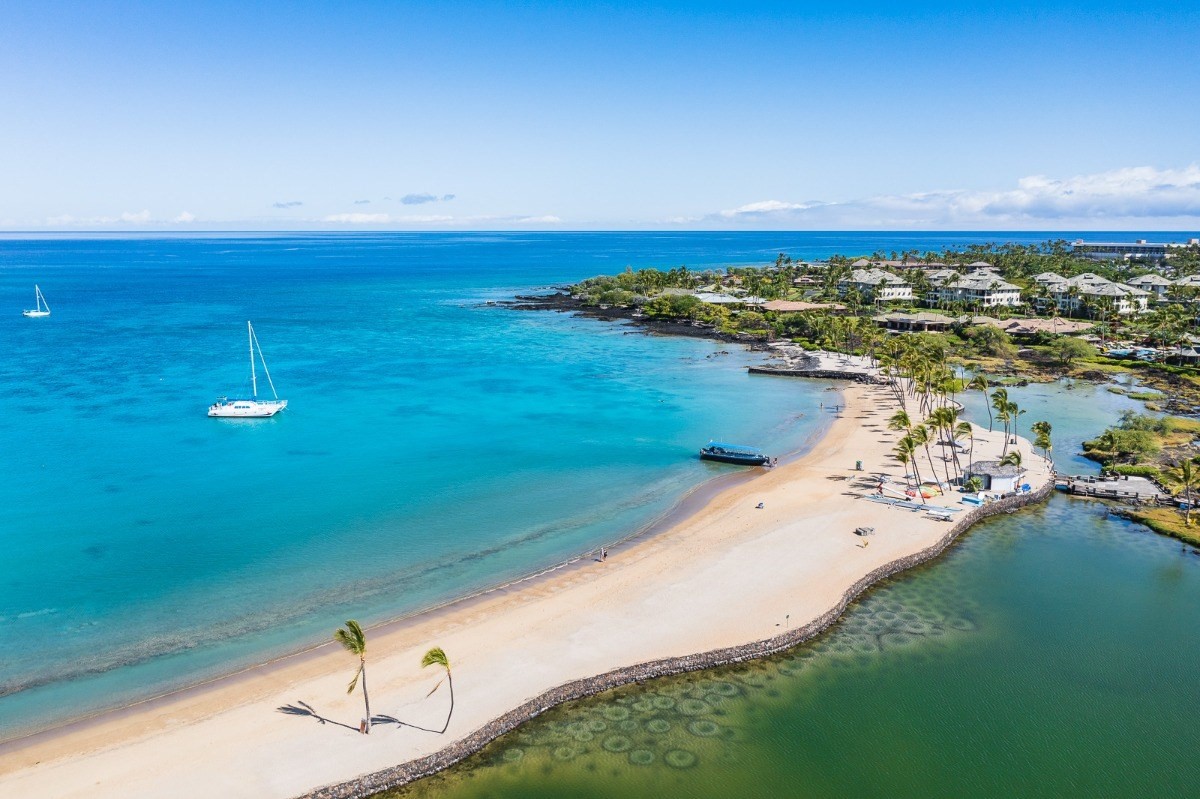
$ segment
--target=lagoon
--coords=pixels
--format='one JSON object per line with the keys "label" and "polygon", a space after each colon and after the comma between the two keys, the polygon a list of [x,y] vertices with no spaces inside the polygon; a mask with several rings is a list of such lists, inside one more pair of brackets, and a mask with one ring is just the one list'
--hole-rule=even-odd
{"label": "lagoon", "polygon": [[1187,797],[1200,792],[1200,768],[1193,755],[1200,743],[1192,709],[1200,702],[1200,651],[1194,633],[1200,623],[1200,557],[1138,525],[1107,516],[1099,505],[1056,495],[1047,505],[982,523],[941,560],[878,586],[831,630],[813,642],[770,660],[627,687],[550,711],[448,771],[385,796],[397,798],[471,799],[501,796],[660,797],[1154,796]]}

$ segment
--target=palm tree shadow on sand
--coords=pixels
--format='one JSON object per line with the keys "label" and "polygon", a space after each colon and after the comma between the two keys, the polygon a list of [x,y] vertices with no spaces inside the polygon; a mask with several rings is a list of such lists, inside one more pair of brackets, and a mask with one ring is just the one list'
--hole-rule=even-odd
{"label": "palm tree shadow on sand", "polygon": [[359,732],[358,728],[348,724],[323,717],[311,706],[303,701],[297,700],[295,704],[280,706],[277,711],[284,714],[300,717],[311,717],[320,724],[331,724],[351,730],[355,732]]}
{"label": "palm tree shadow on sand", "polygon": [[[291,716],[312,718],[319,724],[330,724],[356,732],[360,732],[358,727],[322,716],[309,704],[298,699],[294,704],[290,704],[278,707],[276,711]],[[418,725],[406,722],[389,715],[374,715],[371,719],[372,725],[379,724],[395,724],[399,728],[407,727],[429,733],[439,733],[439,730],[422,727]]]}

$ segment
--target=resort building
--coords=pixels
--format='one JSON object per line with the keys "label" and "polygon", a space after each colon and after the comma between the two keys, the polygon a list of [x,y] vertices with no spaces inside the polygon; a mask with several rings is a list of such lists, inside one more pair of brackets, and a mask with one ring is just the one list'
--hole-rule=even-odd
{"label": "resort building", "polygon": [[1016,337],[1031,336],[1041,334],[1064,335],[1072,335],[1080,333],[1093,327],[1094,323],[1066,319],[1055,317],[1049,319],[1033,317],[1029,318],[1011,319],[999,325],[1008,334]]}
{"label": "resort building", "polygon": [[1099,302],[1106,299],[1112,301],[1112,306],[1116,313],[1123,315],[1141,313],[1147,310],[1151,293],[1146,291],[1132,287],[1126,284],[1106,282],[1102,284],[1091,284],[1086,291],[1082,292],[1077,308],[1089,305],[1095,308]]}
{"label": "resort building", "polygon": [[1200,290],[1200,274],[1195,274],[1186,276],[1175,281],[1173,285],[1176,289],[1193,290]]}
{"label": "resort building", "polygon": [[780,313],[791,313],[813,311],[824,311],[834,313],[840,313],[846,311],[846,306],[841,304],[833,303],[781,300],[766,301],[761,307],[765,310]]}
{"label": "resort building", "polygon": [[1124,315],[1140,313],[1146,311],[1153,293],[1124,283],[1116,283],[1094,273],[1084,273],[1068,279],[1054,273],[1043,273],[1035,276],[1034,281],[1047,292],[1045,297],[1034,297],[1033,302],[1042,310],[1052,305],[1062,312],[1075,315],[1095,308],[1101,303],[1109,301],[1117,314]]}
{"label": "resort building", "polygon": [[705,303],[730,306],[759,306],[766,302],[763,298],[751,295],[741,296],[736,296],[726,293],[714,292],[696,291],[693,296]]}
{"label": "resort building", "polygon": [[961,277],[961,274],[953,269],[943,268],[928,273],[926,276],[927,281],[934,286],[940,286],[947,282]]}
{"label": "resort building", "polygon": [[1160,243],[1151,243],[1144,239],[1140,239],[1133,242],[1087,242],[1078,238],[1072,245],[1073,254],[1095,260],[1140,260],[1161,262],[1171,257],[1173,249],[1200,245],[1200,239],[1192,238],[1185,245],[1172,242]]}
{"label": "resort building", "polygon": [[1159,274],[1147,274],[1133,278],[1128,281],[1128,285],[1141,290],[1151,293],[1156,301],[1164,299],[1168,291],[1175,283]]}
{"label": "resort building", "polygon": [[954,303],[964,303],[968,306],[978,308],[1002,306],[1014,307],[1021,303],[1020,288],[1005,281],[996,273],[981,271],[967,276],[948,281],[930,291],[927,295],[927,301],[931,304],[944,307]]}
{"label": "resort building", "polygon": [[915,314],[897,313],[886,314],[873,317],[873,321],[891,332],[915,332],[944,331],[957,321],[951,317],[936,313],[920,312]]}
{"label": "resort building", "polygon": [[856,290],[865,298],[882,302],[913,300],[912,284],[889,272],[875,268],[869,269],[854,269],[848,277],[840,281],[838,285],[839,292],[843,294]]}

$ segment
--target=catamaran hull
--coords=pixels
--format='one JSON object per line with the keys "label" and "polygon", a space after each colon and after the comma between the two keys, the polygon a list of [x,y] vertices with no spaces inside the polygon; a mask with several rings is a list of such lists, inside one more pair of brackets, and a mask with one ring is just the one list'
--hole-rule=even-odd
{"label": "catamaran hull", "polygon": [[274,416],[288,405],[286,401],[272,402],[237,401],[215,404],[208,409],[208,416],[219,418],[265,418]]}

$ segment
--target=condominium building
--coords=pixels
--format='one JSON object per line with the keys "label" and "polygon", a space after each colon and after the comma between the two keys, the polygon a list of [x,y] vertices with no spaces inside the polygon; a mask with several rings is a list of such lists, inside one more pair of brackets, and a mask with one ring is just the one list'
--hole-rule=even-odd
{"label": "condominium building", "polygon": [[839,292],[843,294],[853,290],[859,291],[865,299],[883,301],[900,301],[913,299],[912,285],[890,272],[875,268],[854,269],[848,277],[839,281]]}
{"label": "condominium building", "polygon": [[1005,281],[998,275],[981,271],[967,276],[949,280],[931,290],[927,295],[927,300],[932,304],[944,307],[954,303],[963,303],[970,307],[975,307],[1018,306],[1022,300],[1019,287]]}

